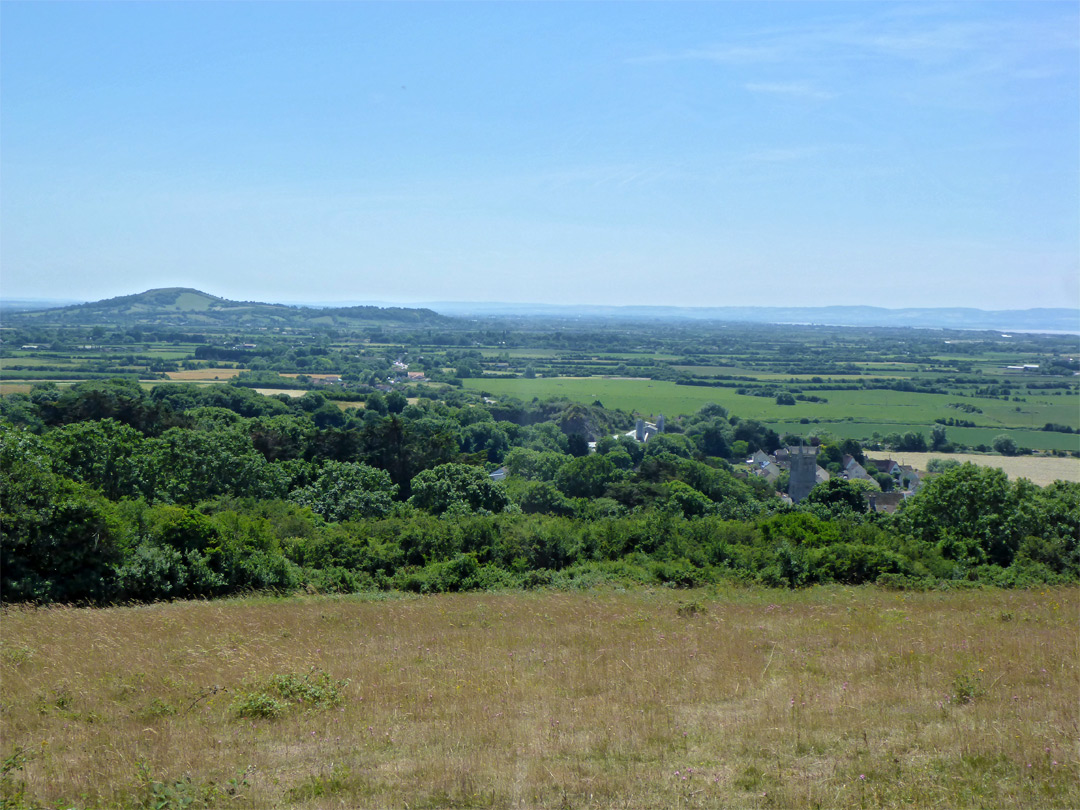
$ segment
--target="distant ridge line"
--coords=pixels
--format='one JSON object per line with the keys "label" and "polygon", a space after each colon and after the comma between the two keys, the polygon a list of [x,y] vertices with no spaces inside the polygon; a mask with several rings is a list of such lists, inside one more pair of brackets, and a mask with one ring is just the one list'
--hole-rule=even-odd
{"label": "distant ridge line", "polygon": [[533,315],[570,318],[595,317],[647,320],[719,321],[779,324],[807,324],[829,326],[902,327],[980,329],[1080,333],[1080,308],[1034,308],[1022,310],[986,310],[958,307],[892,309],[862,305],[807,307],[755,306],[687,307],[640,305],[614,306],[586,305],[509,304],[472,302],[426,302],[424,306],[444,315],[463,316]]}
{"label": "distant ridge line", "polygon": [[0,299],[0,308],[8,313],[87,309],[96,310],[133,305],[156,309],[168,300],[183,295],[201,298],[205,307],[217,311],[245,307],[264,307],[295,312],[332,311],[341,315],[359,315],[363,309],[403,313],[428,313],[452,317],[538,317],[571,319],[668,320],[863,327],[904,327],[1071,333],[1080,334],[1080,308],[1037,308],[1006,310],[985,310],[969,307],[911,307],[894,309],[868,305],[800,306],[746,306],[690,307],[651,305],[544,304],[495,302],[430,302],[396,303],[369,301],[267,303],[229,300],[191,288],[168,287],[91,302],[76,303],[69,300],[31,299]]}

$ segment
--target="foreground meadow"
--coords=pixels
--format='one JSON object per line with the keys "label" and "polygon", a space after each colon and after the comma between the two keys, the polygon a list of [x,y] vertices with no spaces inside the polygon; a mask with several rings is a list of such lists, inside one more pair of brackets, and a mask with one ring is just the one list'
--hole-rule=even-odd
{"label": "foreground meadow", "polygon": [[256,598],[101,609],[7,609],[2,624],[3,799],[12,807],[781,807],[1079,807],[1077,588],[919,592],[834,587],[795,591],[746,590],[480,594],[378,599],[351,597]]}

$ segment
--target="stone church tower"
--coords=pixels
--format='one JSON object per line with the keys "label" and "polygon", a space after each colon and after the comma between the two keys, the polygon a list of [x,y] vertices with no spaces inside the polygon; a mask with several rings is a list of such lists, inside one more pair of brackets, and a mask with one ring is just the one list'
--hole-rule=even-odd
{"label": "stone church tower", "polygon": [[787,449],[790,455],[790,477],[788,491],[789,496],[793,502],[798,503],[807,496],[816,483],[816,458],[819,449],[815,446],[789,446]]}

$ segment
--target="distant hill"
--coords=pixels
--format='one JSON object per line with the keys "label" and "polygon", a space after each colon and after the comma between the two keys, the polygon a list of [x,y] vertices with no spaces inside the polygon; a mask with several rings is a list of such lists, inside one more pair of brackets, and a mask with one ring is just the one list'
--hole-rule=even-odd
{"label": "distant hill", "polygon": [[704,307],[561,305],[484,302],[432,302],[410,307],[371,304],[342,306],[277,304],[226,300],[195,289],[173,287],[87,303],[62,306],[40,300],[0,301],[5,320],[13,325],[22,322],[63,325],[154,324],[177,326],[320,327],[352,328],[377,325],[452,326],[457,317],[532,317],[571,320],[604,320],[690,322],[710,321],[773,324],[802,324],[861,327],[903,327],[1080,333],[1080,308],[1047,308],[991,311],[972,308],[916,308],[894,309],[870,306],[787,307]]}
{"label": "distant hill", "polygon": [[781,307],[704,307],[564,305],[437,302],[423,305],[439,313],[455,316],[535,316],[561,318],[597,318],[635,320],[675,320],[869,327],[907,327],[1057,332],[1080,332],[1080,309],[1058,308],[989,311],[972,308],[917,308],[891,309],[869,306]]}
{"label": "distant hill", "polygon": [[355,327],[367,325],[438,325],[452,323],[452,319],[423,308],[360,306],[320,308],[228,300],[192,288],[160,288],[132,295],[55,308],[8,313],[6,319],[10,324],[26,323],[79,326],[122,323],[136,325],[272,327],[277,326],[308,327]]}

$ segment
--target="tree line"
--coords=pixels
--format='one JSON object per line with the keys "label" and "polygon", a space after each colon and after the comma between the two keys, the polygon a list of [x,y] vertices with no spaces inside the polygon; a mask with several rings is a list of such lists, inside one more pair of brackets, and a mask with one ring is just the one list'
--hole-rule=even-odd
{"label": "tree line", "polygon": [[[795,507],[783,501],[765,480],[741,472],[728,463],[733,451],[775,450],[782,439],[766,427],[711,405],[642,444],[627,436],[635,415],[561,400],[488,403],[452,387],[417,398],[395,392],[370,396],[364,407],[344,409],[316,391],[299,398],[268,397],[239,386],[162,385],[147,391],[132,382],[90,381],[64,390],[46,383],[0,402],[0,574],[4,601],[100,603],[223,595],[257,589],[344,591],[397,588],[423,592],[493,587],[578,586],[599,581],[630,581],[685,586],[725,580],[793,587],[819,582],[883,582],[906,587],[973,581],[1004,585],[1076,580],[1079,572],[1080,485],[1060,482],[1046,488],[1008,480],[1001,471],[958,464],[933,478],[895,516],[868,511],[859,483],[834,478]],[[860,448],[849,440],[823,446],[823,463]],[[489,473],[498,467],[506,477],[496,482]]]}

